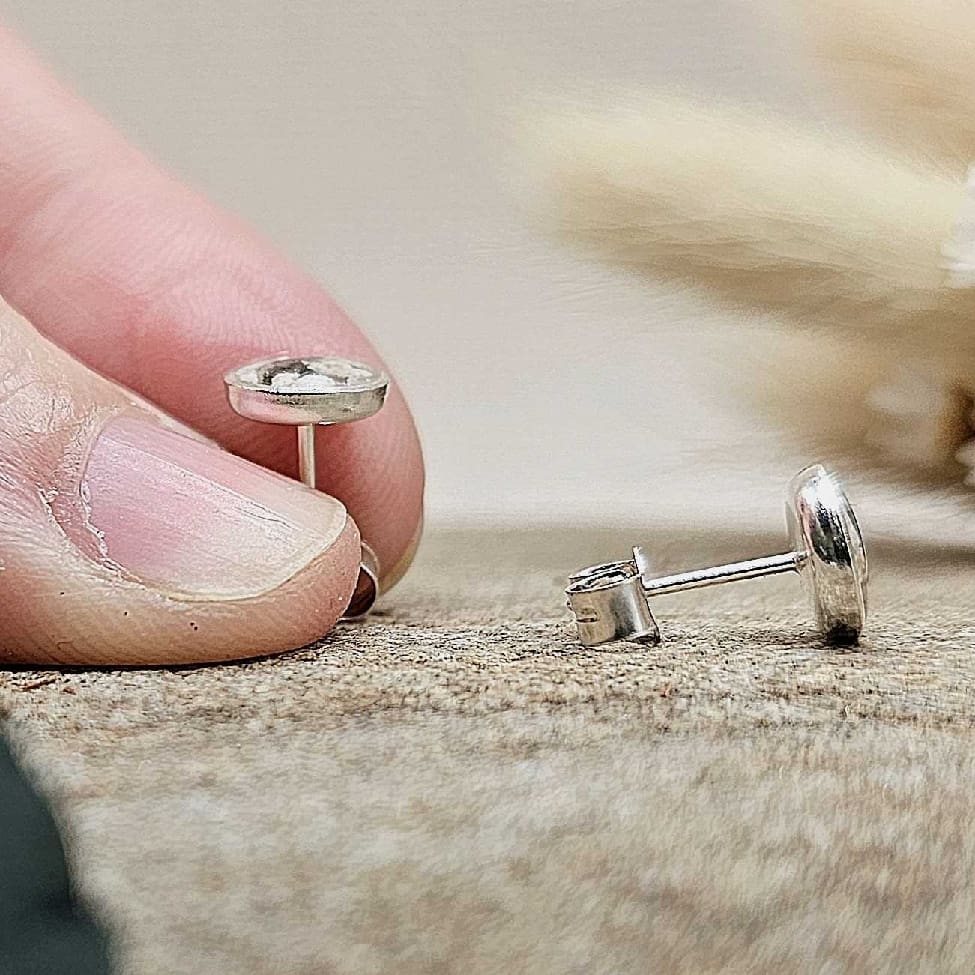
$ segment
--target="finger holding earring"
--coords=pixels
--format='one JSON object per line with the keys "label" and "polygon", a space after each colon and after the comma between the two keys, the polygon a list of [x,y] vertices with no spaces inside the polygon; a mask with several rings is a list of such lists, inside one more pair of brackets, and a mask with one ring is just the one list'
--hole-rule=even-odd
{"label": "finger holding earring", "polygon": [[[296,427],[299,479],[312,490],[316,487],[315,428],[357,421],[375,415],[384,405],[390,382],[384,372],[362,363],[338,357],[282,355],[242,365],[224,376],[230,406],[239,414],[255,421]],[[363,539],[360,571],[355,589],[343,620],[359,619],[368,613],[378,595],[380,568],[377,555]]]}

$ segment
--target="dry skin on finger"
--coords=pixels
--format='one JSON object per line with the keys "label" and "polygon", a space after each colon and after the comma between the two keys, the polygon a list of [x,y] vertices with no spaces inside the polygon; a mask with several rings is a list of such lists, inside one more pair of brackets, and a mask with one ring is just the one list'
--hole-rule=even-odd
{"label": "dry skin on finger", "polygon": [[347,603],[357,573],[359,545],[357,529],[339,502],[188,436],[134,405],[125,391],[93,374],[42,338],[6,305],[0,305],[0,562],[0,655],[11,662],[140,664],[195,662],[269,653],[302,645],[330,630]]}

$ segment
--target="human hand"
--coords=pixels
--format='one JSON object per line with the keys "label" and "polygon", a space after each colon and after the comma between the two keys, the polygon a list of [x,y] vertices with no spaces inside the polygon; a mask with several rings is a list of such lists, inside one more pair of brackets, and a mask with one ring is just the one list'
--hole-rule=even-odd
{"label": "human hand", "polygon": [[377,363],[376,351],[328,295],[248,230],[153,166],[90,109],[58,84],[19,41],[0,27],[0,295],[0,500],[0,660],[11,662],[126,665],[203,662],[272,653],[303,645],[330,630],[344,609],[358,572],[360,531],[379,556],[386,588],[406,570],[418,540],[422,516],[423,465],[408,405],[394,385],[384,411],[367,421],[320,431],[319,489],[342,499],[356,525],[339,502],[265,469],[295,475],[294,430],[249,422],[229,409],[221,377],[228,368],[272,353],[331,354]]}

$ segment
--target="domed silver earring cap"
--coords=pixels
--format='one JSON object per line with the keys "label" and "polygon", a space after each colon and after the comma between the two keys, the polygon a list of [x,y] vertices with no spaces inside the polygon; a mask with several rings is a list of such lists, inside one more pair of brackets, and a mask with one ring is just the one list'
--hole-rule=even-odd
{"label": "domed silver earring cap", "polygon": [[865,625],[868,564],[863,540],[853,509],[837,478],[819,464],[801,470],[790,484],[786,512],[792,551],[778,555],[650,579],[642,551],[635,548],[633,560],[590,567],[570,577],[566,597],[575,616],[580,639],[587,646],[619,639],[653,642],[660,638],[650,610],[648,597],[796,570],[809,595],[819,629],[829,644],[855,645]]}
{"label": "domed silver earring cap", "polygon": [[[383,372],[365,364],[337,357],[306,357],[281,356],[241,366],[227,373],[224,378],[230,404],[238,414],[256,421],[297,427],[297,442],[300,480],[312,489],[316,487],[315,426],[331,425],[364,419],[377,413],[385,402],[389,381]],[[360,572],[355,591],[343,619],[355,619],[364,616],[374,603],[378,593],[379,573],[378,558],[363,540]]]}

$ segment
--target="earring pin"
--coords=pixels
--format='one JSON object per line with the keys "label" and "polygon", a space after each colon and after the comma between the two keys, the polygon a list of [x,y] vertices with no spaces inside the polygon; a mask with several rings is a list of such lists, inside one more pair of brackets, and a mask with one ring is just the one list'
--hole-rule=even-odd
{"label": "earring pin", "polygon": [[[365,364],[337,357],[309,357],[279,356],[246,364],[228,372],[224,378],[231,407],[240,415],[256,421],[297,427],[298,477],[307,486],[315,489],[317,478],[315,451],[315,428],[366,419],[378,412],[384,404],[389,382],[383,372]],[[378,558],[363,540],[360,572],[355,591],[343,619],[355,619],[367,614],[378,594],[379,571]]]}
{"label": "earring pin", "polygon": [[866,615],[866,589],[869,573],[864,543],[853,509],[838,479],[819,464],[801,470],[790,484],[786,514],[792,549],[785,553],[654,578],[645,570],[646,560],[641,550],[635,548],[633,560],[593,566],[571,575],[566,592],[568,604],[575,617],[581,642],[589,646],[620,639],[656,643],[660,634],[649,607],[649,597],[792,571],[797,572],[809,595],[818,627],[829,644],[855,645],[863,629]]}

